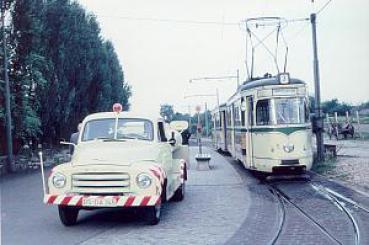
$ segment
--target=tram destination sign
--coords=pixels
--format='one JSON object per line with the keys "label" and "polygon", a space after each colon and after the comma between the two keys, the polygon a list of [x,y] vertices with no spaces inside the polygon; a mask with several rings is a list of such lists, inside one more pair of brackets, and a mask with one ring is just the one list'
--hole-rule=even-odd
{"label": "tram destination sign", "polygon": [[291,96],[296,95],[296,89],[294,88],[280,88],[278,89],[273,89],[273,96]]}

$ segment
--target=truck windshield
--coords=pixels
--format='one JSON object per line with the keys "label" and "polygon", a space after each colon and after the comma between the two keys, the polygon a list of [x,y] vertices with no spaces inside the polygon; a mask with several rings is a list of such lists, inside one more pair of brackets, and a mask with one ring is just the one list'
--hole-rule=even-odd
{"label": "truck windshield", "polygon": [[98,119],[87,122],[84,128],[82,136],[82,141],[87,141],[97,139],[128,139],[153,140],[153,125],[151,121],[145,119],[127,118],[119,118],[117,122],[115,118],[109,118],[107,119]]}
{"label": "truck windshield", "polygon": [[272,125],[295,124],[303,124],[309,122],[309,113],[307,105],[305,98],[277,98],[261,100],[258,101],[256,107],[256,121],[257,125]]}

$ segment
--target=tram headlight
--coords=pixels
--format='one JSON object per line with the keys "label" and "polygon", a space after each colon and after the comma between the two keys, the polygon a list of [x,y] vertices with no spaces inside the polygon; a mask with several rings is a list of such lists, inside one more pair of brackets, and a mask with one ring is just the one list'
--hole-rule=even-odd
{"label": "tram headlight", "polygon": [[294,149],[294,145],[292,144],[285,144],[284,143],[283,148],[286,153],[289,153],[293,151]]}
{"label": "tram headlight", "polygon": [[62,174],[60,173],[56,173],[52,178],[52,182],[55,187],[58,188],[63,188],[65,186],[66,182],[66,177]]}

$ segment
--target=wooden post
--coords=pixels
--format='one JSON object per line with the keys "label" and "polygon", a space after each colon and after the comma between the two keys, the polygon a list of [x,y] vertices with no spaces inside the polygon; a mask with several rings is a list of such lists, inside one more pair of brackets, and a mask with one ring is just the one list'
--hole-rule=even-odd
{"label": "wooden post", "polygon": [[338,127],[338,117],[337,112],[334,112],[335,122],[335,127],[336,135],[337,141],[339,136]]}
{"label": "wooden post", "polygon": [[349,123],[349,113],[350,112],[346,111],[346,122]]}
{"label": "wooden post", "polygon": [[330,128],[330,122],[329,117],[329,113],[326,113],[326,125],[325,129],[326,127],[326,132],[328,132]]}
{"label": "wooden post", "polygon": [[357,123],[358,127],[357,125],[357,129],[360,139],[361,137],[360,122],[359,112],[360,111],[356,111],[356,115]]}

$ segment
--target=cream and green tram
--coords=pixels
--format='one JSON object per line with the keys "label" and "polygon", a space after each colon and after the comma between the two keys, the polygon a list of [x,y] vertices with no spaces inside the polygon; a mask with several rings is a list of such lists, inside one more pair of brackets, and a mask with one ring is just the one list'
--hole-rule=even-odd
{"label": "cream and green tram", "polygon": [[226,103],[225,117],[225,125],[226,129],[223,138],[225,139],[224,143],[228,152],[236,159],[240,160],[246,168],[258,171],[272,173],[282,173],[287,171],[302,172],[311,168],[313,159],[312,144],[312,132],[309,117],[308,100],[306,84],[302,81],[298,79],[289,78],[287,74],[282,76],[264,78],[247,82],[240,86],[238,90]]}

